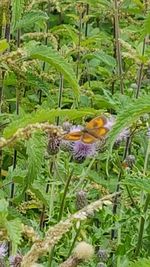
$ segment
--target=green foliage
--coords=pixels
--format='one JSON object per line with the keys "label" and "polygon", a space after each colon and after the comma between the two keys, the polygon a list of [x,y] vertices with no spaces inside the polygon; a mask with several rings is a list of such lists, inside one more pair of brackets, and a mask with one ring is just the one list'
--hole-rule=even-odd
{"label": "green foliage", "polygon": [[20,20],[23,13],[25,0],[13,0],[12,3],[12,31],[16,30],[16,26],[18,21]]}
{"label": "green foliage", "polygon": [[[118,1],[114,0],[86,0],[80,1],[70,0],[56,1],[44,0],[14,0],[10,1],[0,1],[0,133],[0,143],[5,143],[4,148],[0,150],[0,248],[2,242],[10,242],[10,254],[21,253],[31,260],[35,246],[39,251],[40,259],[35,260],[43,265],[51,267],[57,266],[67,259],[68,255],[81,239],[92,245],[96,253],[93,258],[79,263],[83,266],[89,267],[98,266],[103,262],[108,267],[114,266],[121,267],[149,266],[150,244],[150,205],[149,166],[150,86],[149,45],[150,5],[149,1],[131,0]],[[78,130],[93,118],[102,114],[105,116],[109,130],[106,135],[95,143],[91,144],[75,143],[64,140],[64,135],[60,136],[54,133],[48,134],[46,130],[35,130],[35,123],[39,128],[41,123],[48,123],[60,127],[65,132]],[[78,221],[67,233],[63,235],[68,227],[68,221],[57,226],[60,217],[65,220],[71,215],[76,213],[78,209],[118,190],[122,191],[121,196],[114,197],[112,201],[107,196],[106,207],[90,212],[87,219],[79,225]],[[54,240],[56,244],[58,235],[63,237],[56,245],[52,255],[42,254]],[[4,265],[9,266],[9,260],[7,255],[4,259]],[[132,136],[128,138],[124,130],[131,130]],[[43,248],[41,243],[49,241]],[[89,134],[96,134],[94,128]],[[108,166],[108,152],[111,159]],[[34,130],[29,131],[32,123]],[[21,228],[24,223],[23,234]],[[15,134],[19,135],[16,141]]]}
{"label": "green foliage", "polygon": [[38,175],[39,177],[41,172],[44,157],[45,145],[45,140],[44,136],[40,133],[34,133],[27,143],[27,150],[26,152],[28,156],[28,161],[27,163],[28,167],[28,171],[25,180],[25,186],[27,186],[27,187],[34,182]]}
{"label": "green foliage", "polygon": [[18,245],[20,244],[22,228],[21,230],[21,221],[17,218],[13,220],[9,220],[8,217],[8,202],[4,199],[0,199],[0,228],[8,232],[7,233],[9,239],[12,243],[12,252],[14,255],[17,251]]}
{"label": "green foliage", "polygon": [[110,150],[111,151],[115,141],[119,133],[125,128],[131,126],[132,123],[137,121],[136,120],[140,118],[140,116],[144,115],[146,113],[150,112],[150,100],[148,96],[146,95],[142,97],[129,104],[118,116],[115,124],[109,134],[109,138]]}
{"label": "green foliage", "polygon": [[5,51],[9,46],[9,45],[6,40],[6,39],[2,40],[0,42],[0,53]]}
{"label": "green foliage", "polygon": [[49,47],[43,46],[39,46],[41,47],[36,47],[30,51],[30,56],[33,58],[35,58],[43,61],[48,63],[52,66],[59,72],[64,75],[64,78],[69,82],[71,87],[72,87],[74,94],[75,97],[77,97],[79,93],[79,87],[76,79],[75,74],[70,63],[67,62],[61,55],[51,48]]}
{"label": "green foliage", "polygon": [[129,267],[149,267],[150,265],[150,259],[140,259],[136,261],[129,264]]}
{"label": "green foliage", "polygon": [[39,22],[37,23],[43,22],[48,20],[48,17],[46,13],[39,10],[40,11],[32,11],[25,14],[24,15],[21,20],[20,20],[16,22],[16,26],[15,29],[22,29],[20,28],[28,29],[31,25],[32,27],[35,23]]}
{"label": "green foliage", "polygon": [[[11,123],[6,129],[5,127],[4,136],[6,138],[10,138],[17,130],[17,129],[25,127],[29,124],[48,121],[48,122],[53,123],[56,117],[65,117],[67,121],[67,119],[73,120],[88,115],[92,115],[96,113],[97,112],[91,109],[91,112],[88,108],[88,110],[81,110],[81,111],[73,109],[71,110],[58,110],[40,109],[35,113],[34,113],[31,115],[26,115],[20,116],[20,119],[16,118],[16,120]],[[19,124],[19,128],[18,126]]]}

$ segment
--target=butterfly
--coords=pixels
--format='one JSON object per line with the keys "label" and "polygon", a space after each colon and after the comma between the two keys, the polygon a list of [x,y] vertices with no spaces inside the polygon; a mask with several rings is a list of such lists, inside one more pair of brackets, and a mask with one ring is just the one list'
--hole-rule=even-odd
{"label": "butterfly", "polygon": [[106,117],[102,115],[95,118],[88,122],[84,128],[80,131],[76,131],[65,134],[63,138],[64,139],[68,141],[81,141],[86,144],[91,144],[101,139],[105,136],[108,131],[108,128],[106,127],[107,121]]}

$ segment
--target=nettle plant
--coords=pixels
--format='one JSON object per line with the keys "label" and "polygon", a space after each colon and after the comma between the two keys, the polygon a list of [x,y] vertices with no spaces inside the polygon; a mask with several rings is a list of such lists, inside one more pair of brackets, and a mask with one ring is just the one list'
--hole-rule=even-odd
{"label": "nettle plant", "polygon": [[[150,200],[149,169],[150,139],[149,115],[150,111],[150,59],[149,39],[150,29],[150,3],[146,1],[89,0],[85,1],[23,0],[2,0],[0,4],[0,127],[1,134],[0,141],[0,266],[62,266],[89,266],[146,267],[150,265],[149,219],[150,213],[149,204]],[[100,139],[101,135],[97,133],[99,127],[92,124],[95,130],[89,128],[91,119],[95,118],[94,123],[98,117],[103,118],[100,127],[106,128],[106,134]]]}

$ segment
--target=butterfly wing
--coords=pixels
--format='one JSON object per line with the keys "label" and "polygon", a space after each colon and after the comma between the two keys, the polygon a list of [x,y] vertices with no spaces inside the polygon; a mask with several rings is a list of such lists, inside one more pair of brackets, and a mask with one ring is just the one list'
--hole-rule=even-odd
{"label": "butterfly wing", "polygon": [[105,136],[108,131],[108,130],[105,126],[107,122],[107,121],[106,117],[102,115],[102,116],[97,117],[93,119],[89,122],[87,123],[86,128],[87,132],[91,135],[98,139],[99,139],[104,136]]}
{"label": "butterfly wing", "polygon": [[81,141],[86,144],[91,144],[97,141],[97,138],[90,134],[91,133],[86,132],[85,131],[81,137]]}
{"label": "butterfly wing", "polygon": [[86,128],[87,130],[90,129],[96,129],[104,126],[107,122],[107,121],[106,117],[102,115],[103,116],[99,116],[93,119],[86,124]]}
{"label": "butterfly wing", "polygon": [[63,139],[69,141],[77,141],[81,140],[81,138],[83,134],[83,132],[82,131],[79,131],[75,132],[71,132],[67,134],[64,135]]}

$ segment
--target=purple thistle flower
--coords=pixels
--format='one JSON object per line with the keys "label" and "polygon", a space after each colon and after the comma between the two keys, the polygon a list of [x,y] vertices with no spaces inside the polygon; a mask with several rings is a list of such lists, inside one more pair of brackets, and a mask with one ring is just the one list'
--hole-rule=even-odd
{"label": "purple thistle flower", "polygon": [[0,246],[0,259],[4,258],[7,254],[8,248],[7,244],[5,243],[1,243]]}
{"label": "purple thistle flower", "polygon": [[76,141],[78,142],[74,142],[73,147],[73,155],[74,159],[78,161],[79,162],[83,162],[87,157],[91,157],[96,155],[97,153],[95,142],[94,144],[86,144],[80,141]]}
{"label": "purple thistle flower", "polygon": [[22,258],[23,258],[21,254],[17,253],[16,255],[12,256],[9,257],[10,266],[13,267],[20,267],[21,266]]}

